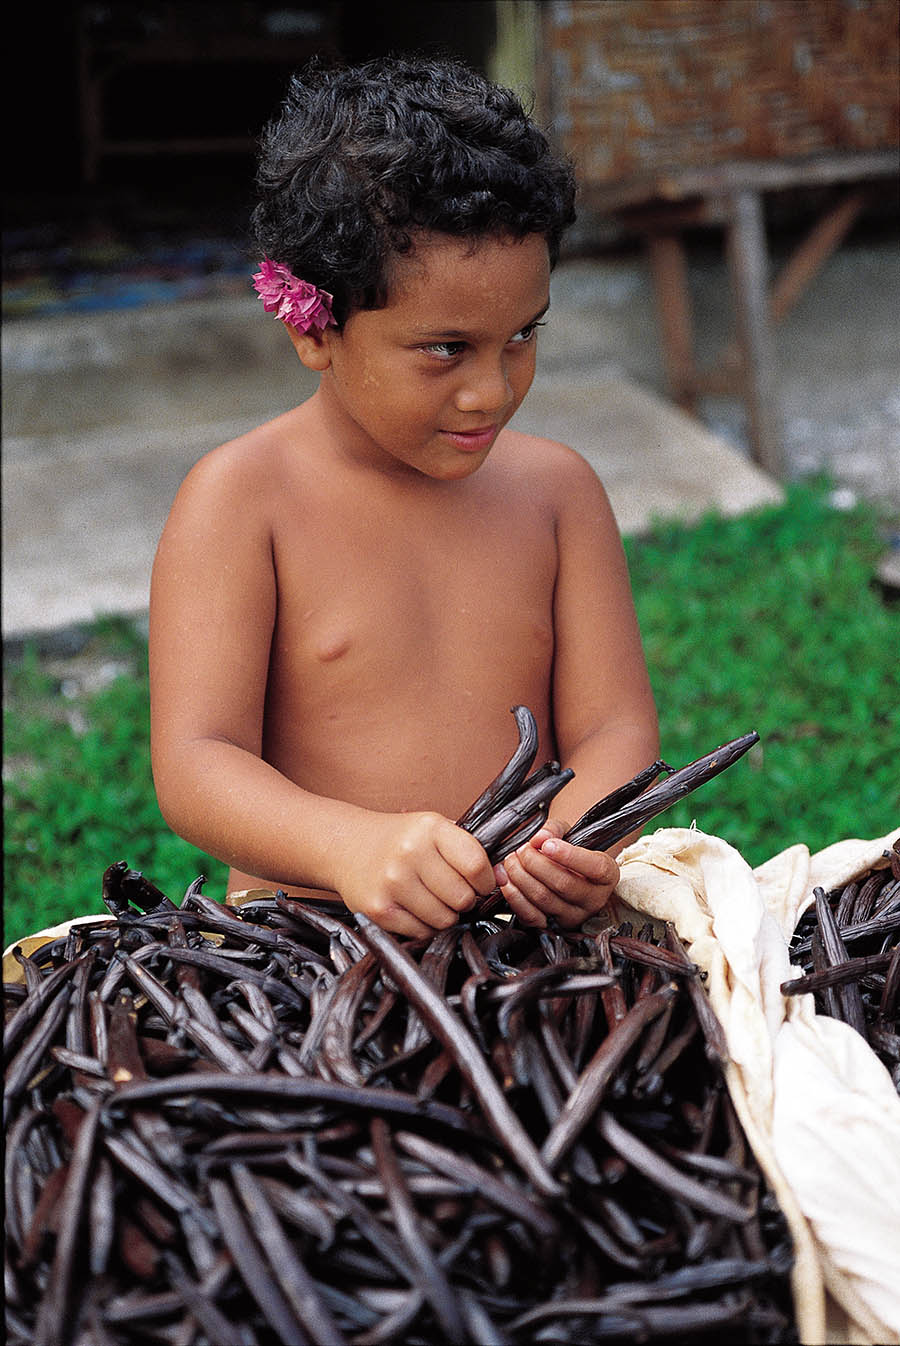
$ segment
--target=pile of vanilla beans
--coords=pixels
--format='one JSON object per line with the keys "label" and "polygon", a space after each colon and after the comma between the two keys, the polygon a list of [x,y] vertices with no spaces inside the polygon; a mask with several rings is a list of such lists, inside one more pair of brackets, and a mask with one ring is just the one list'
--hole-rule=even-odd
{"label": "pile of vanilla beans", "polygon": [[[749,1149],[722,1079],[724,1042],[697,973],[672,929],[618,927],[595,934],[532,929],[482,912],[426,940],[402,940],[325,902],[299,902],[280,894],[228,909],[204,896],[198,879],[177,905],[121,862],[104,875],[103,896],[112,915],[20,957],[25,983],[6,986],[6,1283],[8,1340],[38,1346],[205,1346],[260,1346],[272,1342],[351,1346],[666,1341],[795,1342],[789,1286],[791,1248],[785,1224]],[[632,806],[620,796],[584,826]]]}
{"label": "pile of vanilla beans", "polygon": [[828,893],[821,888],[814,889],[815,902],[799,923],[791,946],[791,961],[804,969],[804,974],[781,985],[783,994],[814,993],[817,1012],[846,1021],[862,1035],[890,1073],[895,1085],[900,1092],[900,837],[880,863],[854,881]]}

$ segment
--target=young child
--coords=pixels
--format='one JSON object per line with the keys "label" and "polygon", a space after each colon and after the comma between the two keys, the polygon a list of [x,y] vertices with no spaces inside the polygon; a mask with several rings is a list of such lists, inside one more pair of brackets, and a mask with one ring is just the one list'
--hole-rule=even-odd
{"label": "young child", "polygon": [[[254,224],[263,256],[256,287],[320,385],[309,401],[200,459],[179,490],[159,546],[152,579],[150,645],[153,771],[161,810],[174,831],[230,864],[229,891],[265,886],[301,894],[325,890],[392,931],[417,937],[447,926],[499,885],[510,909],[527,924],[576,926],[604,906],[619,874],[615,859],[559,840],[584,810],[657,756],[656,719],[620,539],[603,489],[585,459],[561,444],[505,429],[533,380],[538,329],[548,310],[550,273],[564,228],[574,219],[572,175],[512,95],[456,63],[398,58],[335,71],[315,68],[296,78],[280,116],[266,132]],[[541,833],[494,870],[480,844],[454,822],[503,765],[517,742],[511,706],[529,706],[540,727],[539,763],[554,757],[576,772]]]}

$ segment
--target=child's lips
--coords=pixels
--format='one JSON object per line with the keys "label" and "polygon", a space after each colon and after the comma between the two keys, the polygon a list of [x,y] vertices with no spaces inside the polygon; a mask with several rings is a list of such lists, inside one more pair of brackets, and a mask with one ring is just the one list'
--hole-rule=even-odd
{"label": "child's lips", "polygon": [[447,437],[459,448],[467,452],[477,452],[490,447],[500,428],[497,424],[493,424],[466,431],[443,430],[441,433]]}

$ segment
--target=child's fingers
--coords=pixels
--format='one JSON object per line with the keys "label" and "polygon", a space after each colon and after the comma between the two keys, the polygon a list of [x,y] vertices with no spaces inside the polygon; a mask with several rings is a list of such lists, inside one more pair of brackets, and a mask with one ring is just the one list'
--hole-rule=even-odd
{"label": "child's fingers", "polygon": [[[563,920],[570,919],[575,910],[583,911],[584,901],[578,901],[586,897],[584,880],[580,881],[577,892],[573,884],[568,894],[556,890],[527,871],[515,857],[511,856],[504,862],[507,868],[508,884],[500,889],[517,914],[529,915],[539,911],[544,919],[539,922],[532,919],[528,923],[544,925],[548,915]],[[514,902],[518,903],[521,910],[515,906]]]}
{"label": "child's fingers", "polygon": [[[448,863],[437,850],[432,855],[424,857],[419,877],[427,890],[456,913],[469,910],[477,900],[478,894],[468,880]],[[492,872],[490,892],[495,887]]]}
{"label": "child's fingers", "polygon": [[524,896],[522,892],[512,883],[508,879],[499,885],[505,901],[511,911],[524,925],[540,928],[545,928],[547,924],[547,917],[543,911]]}
{"label": "child's fingers", "polygon": [[568,843],[559,838],[550,837],[540,843],[539,848],[532,847],[532,853],[537,856],[547,857],[554,863],[563,867],[593,883],[615,886],[619,877],[619,868],[615,859],[604,851],[594,851]]}
{"label": "child's fingers", "polygon": [[402,893],[392,899],[386,896],[376,897],[365,908],[366,914],[384,928],[396,933],[426,935],[451,926],[458,920],[458,913],[439,897],[434,894],[419,878],[407,882]]}
{"label": "child's fingers", "polygon": [[418,938],[424,938],[434,934],[435,928],[419,919],[411,913],[399,908],[393,908],[386,920],[379,920],[379,924],[392,933]]}
{"label": "child's fingers", "polygon": [[587,917],[601,908],[604,902],[598,900],[598,890],[592,890],[592,900],[583,905],[570,903],[539,884],[534,897],[528,897],[512,883],[508,883],[501,890],[510,909],[525,925],[544,929],[552,916],[563,928],[573,928],[582,924]]}
{"label": "child's fingers", "polygon": [[[551,839],[543,842],[539,850],[529,843],[505,860],[507,880],[523,900],[547,915],[553,915],[566,925],[577,923],[586,916],[600,910],[606,903],[618,877],[618,865],[610,857]],[[548,853],[555,848],[571,862],[573,869],[560,863]]]}
{"label": "child's fingers", "polygon": [[486,896],[493,891],[495,884],[493,869],[486,852],[477,839],[464,829],[448,822],[436,835],[436,843],[439,853],[451,868],[467,882],[475,893]]}
{"label": "child's fingers", "polygon": [[[574,875],[565,876],[558,866],[554,867],[557,875],[563,875],[562,887],[571,887],[568,893],[558,891],[525,869],[514,852],[503,861],[506,881],[501,890],[516,913],[528,918],[530,924],[546,925],[546,917],[551,916],[561,919],[571,918],[576,906],[581,907],[577,898],[585,893],[586,885]],[[534,915],[539,912],[542,918],[539,922],[534,919]]]}
{"label": "child's fingers", "polygon": [[419,938],[425,937],[434,933],[434,928],[405,908],[393,903],[373,904],[365,913],[380,926],[391,933]]}
{"label": "child's fingers", "polygon": [[530,901],[547,911],[553,898],[577,904],[587,893],[591,885],[581,876],[559,865],[540,852],[526,848],[524,855],[517,852],[507,857],[504,863],[510,882]]}

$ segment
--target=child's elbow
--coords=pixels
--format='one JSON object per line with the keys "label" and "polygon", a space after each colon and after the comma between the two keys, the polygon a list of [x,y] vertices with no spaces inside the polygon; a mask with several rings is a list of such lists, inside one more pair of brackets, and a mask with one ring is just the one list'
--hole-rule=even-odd
{"label": "child's elbow", "polygon": [[196,845],[194,833],[197,824],[196,807],[191,807],[191,797],[196,798],[196,792],[186,789],[183,776],[166,760],[164,755],[157,751],[151,756],[151,767],[154,789],[159,810],[166,825],[179,837]]}
{"label": "child's elbow", "polygon": [[189,824],[183,808],[175,792],[168,790],[165,785],[154,779],[154,785],[157,803],[162,818],[171,831],[183,839],[187,839],[186,830]]}

